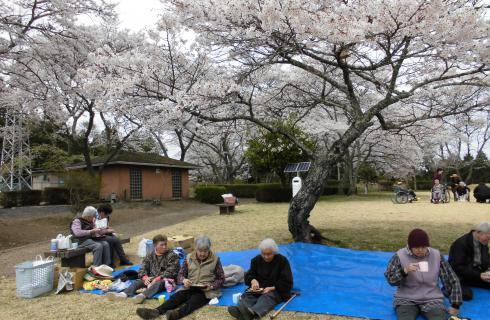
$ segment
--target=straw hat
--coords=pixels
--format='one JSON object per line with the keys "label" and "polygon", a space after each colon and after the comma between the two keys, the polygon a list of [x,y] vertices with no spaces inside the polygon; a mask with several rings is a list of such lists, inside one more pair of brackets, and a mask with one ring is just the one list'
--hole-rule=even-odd
{"label": "straw hat", "polygon": [[458,174],[454,173],[450,176],[450,178],[459,177]]}
{"label": "straw hat", "polygon": [[96,267],[93,266],[89,269],[96,275],[98,275],[106,277],[112,277],[112,273],[114,270],[110,267],[106,265],[101,265]]}

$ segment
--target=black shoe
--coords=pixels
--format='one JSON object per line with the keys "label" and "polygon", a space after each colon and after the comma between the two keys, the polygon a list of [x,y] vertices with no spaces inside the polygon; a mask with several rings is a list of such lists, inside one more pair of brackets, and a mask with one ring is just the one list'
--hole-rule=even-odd
{"label": "black shoe", "polygon": [[134,265],[134,263],[129,260],[124,260],[126,261],[122,261],[120,262],[120,266],[125,266]]}
{"label": "black shoe", "polygon": [[179,319],[179,313],[178,309],[175,309],[167,311],[165,315],[167,320],[175,320]]}
{"label": "black shoe", "polygon": [[136,311],[137,314],[140,318],[145,319],[154,319],[160,316],[160,315],[159,311],[155,309],[143,308],[138,308]]}
{"label": "black shoe", "polygon": [[243,320],[250,320],[254,319],[254,314],[249,311],[247,307],[245,307],[241,302],[238,306],[240,314],[242,315]]}
{"label": "black shoe", "polygon": [[229,306],[228,309],[229,314],[235,318],[235,319],[244,320],[244,318],[241,313],[239,308],[236,306]]}

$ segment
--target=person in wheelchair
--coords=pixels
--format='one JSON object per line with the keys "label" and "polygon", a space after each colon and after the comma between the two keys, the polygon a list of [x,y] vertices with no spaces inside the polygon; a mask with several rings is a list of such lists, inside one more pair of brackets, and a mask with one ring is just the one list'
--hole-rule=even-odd
{"label": "person in wheelchair", "polygon": [[442,197],[445,191],[445,189],[444,185],[440,184],[440,183],[439,179],[434,179],[434,184],[431,191],[431,203],[433,203],[437,204],[442,201]]}
{"label": "person in wheelchair", "polygon": [[395,193],[396,193],[400,192],[408,194],[408,202],[417,201],[418,199],[415,192],[411,189],[409,189],[407,185],[401,181],[399,181],[395,187]]}
{"label": "person in wheelchair", "polygon": [[470,201],[470,188],[464,183],[466,182],[461,181],[456,188],[456,191],[457,201]]}

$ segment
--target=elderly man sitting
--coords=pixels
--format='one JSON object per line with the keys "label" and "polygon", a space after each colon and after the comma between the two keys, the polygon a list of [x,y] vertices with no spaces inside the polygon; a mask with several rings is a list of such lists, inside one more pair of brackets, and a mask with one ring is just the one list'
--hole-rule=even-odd
{"label": "elderly man sitting", "polygon": [[474,297],[470,287],[477,287],[490,289],[490,273],[488,270],[490,263],[488,243],[490,239],[490,222],[482,222],[476,226],[473,230],[457,239],[450,247],[449,256],[449,262],[459,278],[462,286],[463,300],[470,300]]}
{"label": "elderly man sitting", "polygon": [[398,250],[391,259],[386,269],[385,276],[390,285],[398,287],[395,295],[394,304],[398,320],[415,320],[420,313],[428,320],[444,320],[448,318],[446,313],[443,294],[438,284],[440,279],[449,295],[451,306],[448,311],[452,315],[457,315],[462,301],[460,284],[456,275],[439,251],[430,247],[429,238],[426,232],[420,229],[414,229],[409,233],[407,247]]}
{"label": "elderly man sitting", "polygon": [[96,207],[88,206],[83,211],[80,217],[75,218],[70,225],[70,231],[73,236],[71,241],[78,242],[78,247],[85,247],[89,249],[93,252],[93,265],[98,266],[103,264],[107,265],[111,264],[111,248],[109,243],[103,240],[105,234],[114,232],[115,231],[109,228],[105,229],[95,228],[94,223],[97,213]]}
{"label": "elderly man sitting", "polygon": [[201,236],[196,239],[195,244],[195,251],[189,254],[179,273],[179,281],[185,286],[173,295],[165,302],[156,309],[138,308],[137,313],[142,319],[153,319],[162,314],[166,315],[167,320],[174,320],[182,318],[190,314],[194,311],[208,304],[211,299],[219,297],[221,294],[220,290],[225,280],[224,272],[219,257],[214,254],[211,250],[211,240],[206,236]]}
{"label": "elderly man sitting", "polygon": [[245,275],[245,284],[251,287],[242,295],[238,308],[234,306],[228,308],[228,312],[236,319],[244,319],[246,320],[263,317],[278,304],[282,301],[286,301],[290,296],[293,284],[293,278],[290,266],[287,258],[278,253],[278,247],[273,239],[268,238],[262,241],[259,246],[260,254],[252,259],[250,268]]}
{"label": "elderly man sitting", "polygon": [[144,292],[136,295],[132,301],[137,304],[143,303],[145,299],[150,298],[157,293],[165,289],[165,279],[169,279],[176,280],[180,268],[178,255],[167,248],[167,237],[163,235],[156,235],[153,239],[154,251],[148,254],[144,259],[138,274],[139,279],[137,280],[121,293],[108,293],[107,296],[110,301],[117,299],[123,299],[134,295],[137,290],[144,288]]}

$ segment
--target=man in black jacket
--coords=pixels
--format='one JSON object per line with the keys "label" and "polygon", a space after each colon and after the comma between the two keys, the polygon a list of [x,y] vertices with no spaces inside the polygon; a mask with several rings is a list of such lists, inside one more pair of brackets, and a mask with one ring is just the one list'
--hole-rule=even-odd
{"label": "man in black jacket", "polygon": [[290,266],[287,258],[278,253],[278,247],[273,239],[265,239],[259,244],[260,255],[258,255],[251,260],[251,266],[245,275],[245,284],[251,287],[242,296],[238,307],[233,306],[228,308],[228,312],[236,319],[248,320],[263,317],[278,304],[282,301],[287,301],[290,297],[293,284],[293,278]]}
{"label": "man in black jacket", "polygon": [[470,300],[474,297],[470,287],[477,287],[490,289],[490,273],[488,270],[490,263],[488,243],[490,239],[490,222],[483,222],[477,225],[475,229],[459,238],[451,245],[449,255],[448,261],[459,278],[461,283],[462,288],[463,300]]}

